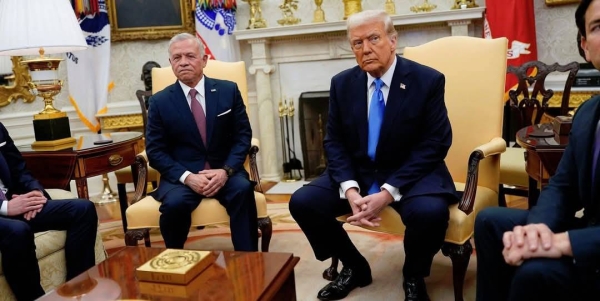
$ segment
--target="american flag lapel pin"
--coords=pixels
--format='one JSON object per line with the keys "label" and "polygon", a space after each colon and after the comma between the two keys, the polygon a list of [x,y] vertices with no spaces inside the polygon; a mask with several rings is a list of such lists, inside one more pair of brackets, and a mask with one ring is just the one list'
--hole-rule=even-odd
{"label": "american flag lapel pin", "polygon": [[404,83],[400,83],[400,89],[406,89],[406,87]]}
{"label": "american flag lapel pin", "polygon": [[216,92],[216,89],[211,89],[211,92]]}

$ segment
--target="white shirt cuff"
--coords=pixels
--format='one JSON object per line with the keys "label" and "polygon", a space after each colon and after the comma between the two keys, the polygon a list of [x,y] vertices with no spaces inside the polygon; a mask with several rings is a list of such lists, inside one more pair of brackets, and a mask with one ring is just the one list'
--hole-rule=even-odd
{"label": "white shirt cuff", "polygon": [[399,189],[390,185],[386,183],[384,183],[381,187],[381,189],[384,189],[388,191],[394,199],[395,202],[399,202],[402,197],[403,196],[399,193]]}
{"label": "white shirt cuff", "polygon": [[187,171],[185,171],[181,177],[179,179],[180,182],[185,185],[185,179],[188,178],[186,177],[192,173],[188,171]]}
{"label": "white shirt cuff", "polygon": [[348,189],[352,188],[356,188],[360,194],[360,189],[358,184],[357,182],[353,180],[348,180],[350,181],[347,181],[340,183],[340,199],[346,199],[346,198],[345,194]]}
{"label": "white shirt cuff", "polygon": [[8,200],[5,200],[0,207],[0,215],[5,216],[9,215],[8,214],[8,208],[6,207],[8,207],[7,203],[8,205]]}

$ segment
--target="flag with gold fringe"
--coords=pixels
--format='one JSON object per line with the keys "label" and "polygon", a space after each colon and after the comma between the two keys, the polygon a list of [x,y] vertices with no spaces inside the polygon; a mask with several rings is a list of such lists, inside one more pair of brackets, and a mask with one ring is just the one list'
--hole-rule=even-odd
{"label": "flag with gold fringe", "polygon": [[205,47],[205,52],[209,58],[222,61],[239,61],[240,57],[239,44],[233,35],[236,23],[235,13],[237,8],[235,0],[196,0],[195,4],[195,14],[196,34],[202,41]]}
{"label": "flag with gold fringe", "polygon": [[72,5],[89,48],[85,50],[66,54],[69,90],[69,98],[82,122],[93,132],[100,132],[100,124],[95,115],[101,113],[105,113],[107,109],[107,100],[109,89],[113,87],[109,80],[110,52],[110,28],[105,0],[72,0]]}

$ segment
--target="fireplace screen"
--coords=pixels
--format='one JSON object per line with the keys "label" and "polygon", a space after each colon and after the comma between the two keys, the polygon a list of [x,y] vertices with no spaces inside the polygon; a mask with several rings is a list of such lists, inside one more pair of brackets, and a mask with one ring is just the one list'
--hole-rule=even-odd
{"label": "fireplace screen", "polygon": [[302,92],[299,98],[299,122],[301,143],[304,165],[305,180],[310,180],[322,174],[326,166],[326,156],[323,147],[323,140],[326,134],[325,130],[328,113],[329,97],[329,91],[318,91],[314,92]]}

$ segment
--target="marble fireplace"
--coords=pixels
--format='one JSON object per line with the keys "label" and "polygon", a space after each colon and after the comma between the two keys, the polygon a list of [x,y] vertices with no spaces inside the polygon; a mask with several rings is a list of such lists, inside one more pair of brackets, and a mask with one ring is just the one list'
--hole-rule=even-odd
{"label": "marble fireplace", "polygon": [[[303,150],[310,152],[310,147],[319,142],[320,137],[316,137],[316,124],[311,123],[313,140],[308,142],[302,136],[299,117],[299,98],[302,93],[328,91],[332,76],[345,69],[357,65],[346,38],[344,20],[334,22],[316,23],[248,30],[238,30],[234,33],[236,38],[248,52],[246,62],[250,76],[249,83],[250,97],[250,103],[254,103],[257,108],[250,119],[257,121],[253,125],[254,136],[260,139],[259,166],[261,177],[266,180],[279,181],[282,175],[282,148],[278,108],[279,102],[283,99],[293,99],[295,107],[295,147],[294,151],[298,158],[318,157],[309,160],[309,166],[316,167],[320,162],[314,163],[321,155],[303,154]],[[398,32],[398,54],[402,55],[404,47],[419,45],[446,36],[482,36],[482,21],[485,7],[443,11],[424,14],[414,14],[398,15],[391,17]]]}

